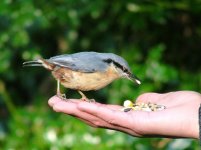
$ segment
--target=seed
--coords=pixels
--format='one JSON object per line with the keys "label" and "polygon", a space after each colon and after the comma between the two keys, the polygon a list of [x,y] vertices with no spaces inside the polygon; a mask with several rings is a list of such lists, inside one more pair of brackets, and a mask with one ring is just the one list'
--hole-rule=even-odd
{"label": "seed", "polygon": [[123,106],[126,107],[132,107],[133,105],[133,104],[130,100],[126,100],[126,102],[125,100]]}

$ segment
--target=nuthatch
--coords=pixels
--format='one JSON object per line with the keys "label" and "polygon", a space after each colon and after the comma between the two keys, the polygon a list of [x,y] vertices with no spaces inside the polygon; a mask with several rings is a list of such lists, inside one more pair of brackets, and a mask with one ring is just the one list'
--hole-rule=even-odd
{"label": "nuthatch", "polygon": [[131,73],[131,70],[126,61],[121,57],[115,54],[111,53],[84,52],[79,52],[81,53],[68,54],[56,56],[49,59],[40,59],[32,61],[28,61],[23,63],[24,66],[42,66],[52,72],[52,74],[57,81],[57,94],[59,97],[63,97],[63,94],[60,93],[60,83],[66,88],[78,90],[83,100],[88,100],[87,98],[81,91],[97,90],[102,88],[109,84],[116,79],[121,78],[125,78],[134,81],[138,84],[142,83],[135,75]]}

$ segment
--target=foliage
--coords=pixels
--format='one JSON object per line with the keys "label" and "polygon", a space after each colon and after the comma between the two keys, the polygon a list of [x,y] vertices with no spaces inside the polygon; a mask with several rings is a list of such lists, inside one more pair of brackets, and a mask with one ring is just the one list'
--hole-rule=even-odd
{"label": "foliage", "polygon": [[[131,137],[122,133],[100,129],[95,129],[87,126],[75,119],[62,114],[57,114],[51,111],[47,105],[48,98],[55,94],[56,83],[46,70],[38,68],[22,68],[22,62],[40,57],[48,58],[54,55],[82,51],[112,52],[120,55],[128,61],[133,71],[144,83],[139,87],[128,81],[122,80],[116,81],[107,87],[98,91],[88,92],[89,97],[95,97],[96,100],[103,103],[121,104],[124,99],[135,99],[139,94],[152,91],[159,92],[166,92],[176,90],[192,90],[200,92],[201,82],[200,59],[201,20],[200,15],[201,8],[200,1],[196,0],[185,0],[177,1],[159,0],[155,1],[141,0],[110,1],[102,0],[58,0],[50,1],[42,0],[38,1],[30,0],[1,0],[0,5],[0,99],[0,148],[5,149],[92,149],[96,146],[97,149],[138,149],[142,150],[153,149],[199,149],[198,142],[191,140],[149,139],[142,139]],[[69,97],[79,97],[75,91],[67,90],[66,92]]]}

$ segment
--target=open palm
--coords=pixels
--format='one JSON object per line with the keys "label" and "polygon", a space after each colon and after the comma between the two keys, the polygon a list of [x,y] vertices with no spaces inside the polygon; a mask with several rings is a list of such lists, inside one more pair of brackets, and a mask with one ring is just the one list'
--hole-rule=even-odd
{"label": "open palm", "polygon": [[116,105],[109,105],[97,103],[91,103],[73,99],[66,101],[60,99],[56,96],[52,97],[49,101],[49,105],[57,112],[62,112],[74,116],[83,121],[91,126],[96,127],[107,128],[124,132],[134,136],[142,137],[147,136],[175,137],[180,137],[199,138],[198,110],[201,103],[201,96],[199,93],[188,91],[179,91],[177,92],[172,92],[163,94],[153,93],[147,93],[140,95],[137,99],[138,102],[148,102],[155,103],[166,106],[166,109],[164,110],[152,112],[140,111],[135,111],[123,112],[119,110],[123,107],[122,106]]}

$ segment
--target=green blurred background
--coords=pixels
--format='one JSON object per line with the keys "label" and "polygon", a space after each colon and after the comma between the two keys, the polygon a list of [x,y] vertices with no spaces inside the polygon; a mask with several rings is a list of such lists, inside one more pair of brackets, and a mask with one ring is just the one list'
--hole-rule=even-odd
{"label": "green blurred background", "polygon": [[[201,49],[201,4],[200,0],[182,0],[178,1],[164,0],[124,0],[120,1],[116,0],[54,0],[50,1],[44,0],[37,1],[31,0],[1,0],[0,5],[0,149],[24,150],[31,149],[35,150],[40,149],[60,150],[65,149],[74,150],[78,149],[89,150],[97,149],[98,150],[120,149],[129,150],[133,149],[142,150],[160,149],[171,150],[190,150],[199,149],[199,144],[197,140],[185,139],[145,138],[137,138],[118,132],[102,129],[96,129],[88,126],[76,119],[66,115],[54,112],[49,107],[47,103],[48,99],[55,94],[56,88],[56,82],[48,71],[42,68],[23,68],[21,64],[25,61],[32,60],[40,57],[47,58],[55,55],[73,53],[83,51],[112,52],[122,56],[128,61],[133,71],[142,81],[142,85],[138,86],[129,81],[123,80],[119,80],[114,82],[107,87],[98,91],[87,92],[86,94],[89,98],[93,98],[102,103],[122,104],[125,99],[130,99],[134,100],[140,94],[147,92],[165,92],[179,90],[191,90],[201,92],[201,71],[200,67]],[[61,90],[66,93],[67,97],[74,98],[80,97],[76,91],[63,89]]]}

